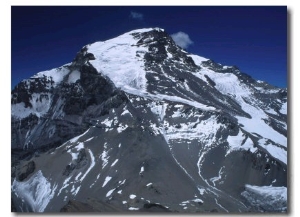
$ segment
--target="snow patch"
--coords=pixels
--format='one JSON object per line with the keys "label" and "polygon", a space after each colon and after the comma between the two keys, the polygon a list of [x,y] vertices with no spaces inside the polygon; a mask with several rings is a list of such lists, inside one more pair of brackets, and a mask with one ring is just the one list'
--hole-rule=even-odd
{"label": "snow patch", "polygon": [[74,143],[78,141],[79,139],[80,138],[89,132],[90,128],[82,134],[73,138],[69,140],[70,143]]}
{"label": "snow patch", "polygon": [[107,130],[106,128],[106,131],[112,130],[112,128],[113,120],[109,120],[109,118],[108,118],[103,121],[101,123],[106,126]]}
{"label": "snow patch", "polygon": [[131,207],[129,207],[128,210],[139,210],[139,208]]}
{"label": "snow patch", "polygon": [[155,135],[159,135],[161,131],[160,130],[156,125],[156,124],[150,122],[150,126],[148,126],[154,130],[152,131],[154,134]]}
{"label": "snow patch", "polygon": [[130,114],[129,109],[128,111],[127,109],[123,111],[121,115],[122,116],[123,116],[127,114],[128,114],[132,117],[133,117],[131,113]]}
{"label": "snow patch", "polygon": [[111,189],[111,190],[107,192],[106,197],[112,196],[110,195],[115,191],[115,187],[114,189]]}
{"label": "snow patch", "polygon": [[256,206],[260,208],[262,207],[264,210],[269,211],[286,211],[287,209],[287,188],[285,187],[262,186],[245,185],[245,191],[242,192],[241,195],[246,198],[251,205]]}
{"label": "snow patch", "polygon": [[285,102],[284,104],[283,102],[281,109],[280,108],[280,113],[285,114],[287,114],[287,102]]}
{"label": "snow patch", "polygon": [[81,187],[82,186],[78,186],[73,195],[76,196],[78,193]]}
{"label": "snow patch", "polygon": [[122,180],[124,181],[119,181],[119,184],[122,185],[126,182],[126,179]]}
{"label": "snow patch", "polygon": [[68,150],[68,153],[70,153],[72,157],[72,161],[76,160],[78,157],[78,153],[74,153],[70,151],[72,150]]}
{"label": "snow patch", "polygon": [[57,195],[58,196],[61,194],[62,190],[68,187],[70,185],[68,184],[71,178],[71,176],[67,178],[64,182],[62,187],[59,191]]}
{"label": "snow patch", "polygon": [[[71,151],[73,150],[71,149],[70,149],[67,151],[70,155],[71,153],[72,159],[72,161],[77,159],[78,157],[79,152],[77,151],[79,151],[84,148],[84,143],[80,142],[79,142],[77,146],[73,147],[74,150],[75,148],[77,152],[75,153]],[[69,148],[68,146],[67,148]]]}
{"label": "snow patch", "polygon": [[270,143],[265,139],[260,139],[257,144],[263,148],[275,158],[286,164],[287,164],[287,151],[284,150],[284,149],[274,145]]}
{"label": "snow patch", "polygon": [[228,136],[227,140],[229,145],[229,148],[225,156],[226,156],[233,151],[240,150],[242,149],[248,151],[246,150],[250,150],[253,154],[256,150],[257,152],[257,149],[254,145],[253,141],[249,138],[247,138],[247,139],[243,145],[242,144],[243,142],[246,138],[244,134],[243,134],[241,130],[240,129],[238,135],[234,136]]}
{"label": "snow patch", "polygon": [[270,108],[266,110],[266,112],[272,114],[276,115],[278,114],[274,111],[275,110]]}
{"label": "snow patch", "polygon": [[203,62],[209,60],[209,59],[196,55],[186,55],[190,57],[194,60],[194,61],[196,65],[200,66],[202,63]]}
{"label": "snow patch", "polygon": [[213,184],[215,187],[215,182],[221,180],[222,178],[223,171],[222,171],[224,168],[224,166],[222,166],[218,173],[218,176],[216,177],[210,178],[210,180]]}
{"label": "snow patch", "polygon": [[80,142],[79,142],[77,146],[73,147],[78,151],[81,151],[79,150],[84,149],[84,143]]}
{"label": "snow patch", "polygon": [[142,166],[139,173],[141,175],[144,171],[144,166]]}
{"label": "snow patch", "polygon": [[[264,118],[259,118],[259,116],[252,115],[253,118],[251,119],[243,117],[237,117],[239,121],[239,123],[243,124],[243,129],[251,133],[256,133],[267,139],[269,139],[281,145],[286,147],[287,145],[287,138],[273,129],[267,124],[262,120],[267,118],[265,115]],[[270,153],[271,155],[273,154],[271,153]]]}
{"label": "snow patch", "polygon": [[35,115],[39,118],[43,116],[47,113],[50,108],[52,102],[51,95],[50,93],[32,93],[31,96],[30,102],[32,106],[33,107],[27,107],[26,109],[24,102],[21,102],[16,104],[12,104],[11,107],[11,113],[13,117],[20,119],[22,119],[29,116],[30,114],[34,114]]}
{"label": "snow patch", "polygon": [[83,172],[79,172],[75,178],[75,181],[77,181],[81,175],[82,173]]}
{"label": "snow patch", "polygon": [[199,188],[198,186],[198,190],[201,195],[203,195],[205,191],[205,189],[203,188]]}
{"label": "snow patch", "polygon": [[177,111],[174,111],[173,115],[170,117],[174,118],[181,117],[182,113],[180,110],[175,110]]}
{"label": "snow patch", "polygon": [[111,167],[113,167],[118,161],[118,159],[117,159],[112,163]]}
{"label": "snow patch", "polygon": [[65,64],[64,66],[57,68],[56,68],[49,70],[40,72],[30,78],[40,78],[45,76],[49,79],[51,78],[54,82],[54,86],[55,86],[60,83],[63,79],[69,72],[70,71],[66,66],[71,65],[69,64]]}
{"label": "snow patch", "polygon": [[120,133],[127,129],[128,127],[128,125],[122,126],[124,125],[120,125],[117,129],[118,133]]}
{"label": "snow patch", "polygon": [[149,104],[151,105],[149,105],[152,112],[159,117],[160,122],[161,121],[163,120],[165,115],[166,109],[168,105],[167,103],[160,103],[162,104],[158,103],[160,104],[153,102],[151,103]]}
{"label": "snow patch", "polygon": [[179,125],[173,126],[175,125],[169,125],[169,123],[165,122],[164,124],[167,128],[165,131],[165,136],[167,140],[167,141],[172,140],[184,139],[187,140],[195,140],[195,139],[202,142],[206,140],[207,144],[212,144],[212,140],[214,136],[219,129],[221,125],[220,123],[217,123],[215,116],[211,116],[209,119],[200,121],[198,120],[194,122],[180,123],[180,127]]}
{"label": "snow patch", "polygon": [[107,148],[107,143],[104,143],[103,151],[101,155],[102,165],[102,169],[108,164],[108,160],[109,158]]}
{"label": "snow patch", "polygon": [[102,186],[103,187],[113,178],[109,176],[108,175],[105,179],[105,180]]}
{"label": "snow patch", "polygon": [[16,181],[16,178],[13,182],[12,186],[12,190],[16,195],[27,203],[32,208],[33,212],[43,212],[47,206],[50,201],[53,197],[57,187],[57,185],[51,186],[51,184],[43,175],[41,170],[40,170],[32,176],[26,181],[20,182]]}
{"label": "snow patch", "polygon": [[195,199],[191,201],[197,202],[200,203],[198,202],[203,203],[204,203],[203,200],[202,200],[198,198]]}
{"label": "snow patch", "polygon": [[74,197],[75,196],[78,194],[78,193],[81,187],[81,185],[79,186],[75,189],[75,187],[73,184],[71,191],[70,191]]}
{"label": "snow patch", "polygon": [[199,199],[200,198],[197,198],[193,199],[181,202],[179,205],[182,206],[187,206],[187,204],[190,204],[192,202],[200,203],[204,203],[203,200]]}
{"label": "snow patch", "polygon": [[75,83],[76,81],[80,79],[81,72],[77,70],[72,71],[70,74],[69,74],[67,83],[72,84],[70,83]]}
{"label": "snow patch", "polygon": [[136,195],[132,194],[128,197],[130,197],[130,199],[132,199],[136,198]]}
{"label": "snow patch", "polygon": [[92,137],[86,140],[84,141],[86,142],[90,141],[95,137]]}
{"label": "snow patch", "polygon": [[169,101],[181,103],[189,105],[200,109],[206,111],[216,111],[216,108],[209,106],[203,104],[195,101],[193,101],[176,96],[172,96],[161,94],[151,94],[145,91],[141,90],[137,91],[137,90],[132,88],[128,86],[124,86],[124,91],[126,91],[128,93],[136,95],[141,96],[147,99],[147,98],[156,101],[163,101],[167,100]]}
{"label": "snow patch", "polygon": [[90,166],[87,170],[85,174],[81,177],[80,181],[82,182],[83,180],[90,171],[95,165],[95,159],[93,154],[91,150],[89,149],[88,148],[89,155],[90,153],[91,162]]}

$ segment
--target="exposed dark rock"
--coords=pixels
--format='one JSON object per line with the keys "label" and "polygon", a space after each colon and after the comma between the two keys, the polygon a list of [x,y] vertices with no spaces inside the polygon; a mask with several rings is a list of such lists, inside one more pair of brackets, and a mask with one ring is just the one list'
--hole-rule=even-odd
{"label": "exposed dark rock", "polygon": [[89,205],[85,203],[80,202],[73,200],[69,200],[69,201],[65,206],[61,208],[60,212],[95,212],[95,209]]}
{"label": "exposed dark rock", "polygon": [[17,210],[15,206],[12,198],[11,199],[11,212],[17,212]]}
{"label": "exposed dark rock", "polygon": [[18,180],[21,181],[22,181],[27,178],[30,174],[34,172],[35,168],[35,164],[34,161],[29,161],[27,164],[22,167],[20,173],[18,175]]}
{"label": "exposed dark rock", "polygon": [[143,208],[142,208],[138,211],[145,212],[172,212],[169,209],[159,204],[151,203],[147,203],[145,204],[144,204]]}
{"label": "exposed dark rock", "polygon": [[204,75],[207,80],[208,81],[210,85],[214,87],[216,84],[213,80],[212,80],[208,77],[210,76]]}
{"label": "exposed dark rock", "polygon": [[[37,150],[41,147],[52,147],[52,144],[60,145],[69,139],[85,131],[89,125],[82,124],[88,121],[92,117],[106,115],[111,108],[116,108],[124,102],[126,102],[127,98],[123,91],[116,89],[113,83],[107,78],[97,72],[96,69],[87,61],[93,59],[93,55],[86,53],[86,48],[83,48],[77,55],[69,69],[70,73],[75,70],[80,71],[80,80],[74,83],[63,82],[55,88],[45,89],[43,85],[53,84],[52,77],[47,77],[35,78],[33,83],[30,81],[21,83],[12,91],[12,103],[24,102],[26,107],[30,107],[31,93],[36,92],[47,92],[52,94],[47,100],[52,103],[48,112],[50,116],[46,115],[42,118],[38,118],[34,113],[23,119],[12,118],[12,148],[23,148]],[[66,114],[63,119],[57,118],[53,119],[49,117],[58,112],[61,110]],[[98,106],[97,112],[93,113],[88,112],[91,106]],[[41,133],[27,134],[32,131],[38,131]],[[42,93],[40,97],[49,97]],[[65,102],[59,107],[57,107],[62,101]],[[30,86],[26,85],[29,82]]]}
{"label": "exposed dark rock", "polygon": [[76,160],[77,165],[76,166],[77,169],[82,167],[86,165],[87,163],[87,159],[85,149],[80,149],[78,156]]}
{"label": "exposed dark rock", "polygon": [[212,60],[206,60],[208,61],[203,61],[202,64],[203,66],[208,67],[210,68],[208,69],[211,69],[215,71],[220,71],[224,68],[223,67],[222,65],[217,63]]}
{"label": "exposed dark rock", "polygon": [[63,170],[63,175],[68,176],[72,173],[74,169],[79,169],[84,166],[87,165],[88,160],[86,154],[85,149],[80,149],[78,154],[77,159],[68,165],[66,167],[64,171]]}
{"label": "exposed dark rock", "polygon": [[63,170],[63,175],[67,176],[71,175],[70,174],[75,168],[76,167],[74,163],[70,163],[72,164],[67,165],[64,171]]}
{"label": "exposed dark rock", "polygon": [[100,201],[93,199],[89,199],[84,203],[79,201],[73,200],[69,200],[67,204],[60,209],[60,212],[87,212],[85,213],[94,212],[106,212],[104,213],[111,212],[109,213],[116,212],[121,212],[122,210],[112,205],[102,201]]}
{"label": "exposed dark rock", "polygon": [[195,64],[192,58],[188,56],[178,47],[170,36],[164,31],[154,30],[149,32],[133,34],[136,38],[140,39],[137,43],[138,46],[147,44],[149,53],[148,51],[144,56],[145,61],[146,59],[146,67],[151,65],[153,63],[160,64],[158,63],[163,63],[167,58],[168,57],[167,52],[168,52],[173,55],[174,60],[178,61],[182,60],[183,64],[186,64],[187,67],[190,67],[190,69],[195,70],[199,69],[200,67]]}

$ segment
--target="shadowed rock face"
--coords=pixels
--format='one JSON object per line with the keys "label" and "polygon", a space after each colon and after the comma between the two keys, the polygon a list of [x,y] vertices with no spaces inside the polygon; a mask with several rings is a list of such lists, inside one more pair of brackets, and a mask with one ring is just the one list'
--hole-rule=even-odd
{"label": "shadowed rock face", "polygon": [[17,177],[19,181],[22,181],[28,177],[28,175],[29,175],[34,172],[35,168],[35,164],[34,161],[31,161],[29,162],[25,165],[23,167],[20,172],[22,172],[17,176],[19,177]]}
{"label": "shadowed rock face", "polygon": [[118,212],[122,211],[118,208],[113,206],[108,203],[103,202],[88,198],[86,203],[83,203],[79,201],[71,200],[63,207],[61,208],[60,212],[87,212],[85,213],[94,212],[105,212],[103,213],[112,212]]}
{"label": "shadowed rock face", "polygon": [[[100,201],[96,201],[98,200],[88,198],[85,204],[79,201],[71,200],[63,207],[61,208],[60,212],[70,212],[74,213],[75,212],[82,212],[89,213],[93,212],[112,213],[118,213],[123,212],[124,214],[124,210],[120,209],[120,208],[110,204],[111,203]],[[151,212],[162,213],[171,212],[169,209],[159,204],[146,203],[139,211],[142,212]],[[125,211],[125,213],[130,214],[130,212],[129,211]]]}
{"label": "shadowed rock face", "polygon": [[[78,52],[72,63],[53,70],[42,72],[18,84],[12,92],[12,210],[19,212],[179,212],[187,213],[230,212],[286,212],[287,164],[286,160],[287,148],[286,138],[287,134],[286,114],[287,90],[274,87],[264,82],[255,80],[235,67],[223,66],[215,62],[189,53],[177,46],[169,35],[161,29],[153,29],[132,31],[114,39],[85,46]],[[266,196],[273,203],[259,204],[263,199],[262,192],[266,190],[274,193]],[[272,210],[272,204],[278,204],[279,208]]]}
{"label": "shadowed rock face", "polygon": [[[34,150],[42,148],[46,150],[60,145],[69,139],[85,131],[89,126],[90,119],[98,115],[107,114],[112,107],[117,107],[124,102],[126,102],[126,97],[123,92],[115,88],[113,83],[99,74],[90,64],[84,62],[92,59],[93,55],[85,53],[86,49],[82,49],[77,55],[74,62],[69,66],[63,68],[68,72],[61,82],[54,87],[52,77],[49,78],[45,76],[37,78],[33,80],[26,80],[17,85],[12,92],[12,106],[23,102],[26,108],[32,108],[32,101],[38,101],[50,105],[46,108],[45,115],[40,116],[39,108],[33,108],[34,112],[23,118],[16,117],[12,116],[12,148],[17,149]],[[68,83],[68,76],[77,70],[80,74],[80,79],[73,83]],[[34,94],[39,95],[35,100],[32,95]],[[44,96],[47,96],[47,100],[42,101]],[[47,84],[52,84],[48,88]]]}
{"label": "shadowed rock face", "polygon": [[143,209],[142,207],[140,211],[143,212],[158,212],[162,213],[165,212],[169,212],[171,211],[167,208],[159,204],[154,204],[148,203],[150,204],[144,204]]}

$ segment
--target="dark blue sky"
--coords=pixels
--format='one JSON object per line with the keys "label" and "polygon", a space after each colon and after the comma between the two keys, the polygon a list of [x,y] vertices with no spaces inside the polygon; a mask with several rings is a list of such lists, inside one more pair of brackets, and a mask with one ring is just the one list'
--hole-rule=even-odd
{"label": "dark blue sky", "polygon": [[[72,61],[76,54],[84,45],[98,41],[103,41],[122,34],[133,29],[151,27],[162,27],[170,34],[176,33],[180,31],[188,34],[193,43],[186,49],[190,52],[213,60],[224,65],[236,65],[244,72],[257,79],[263,80],[278,87],[287,87],[287,7],[279,6],[196,6],[90,6],[12,6],[11,10],[12,88],[23,79],[28,78],[38,72],[58,67]],[[130,14],[135,11],[135,18]]]}

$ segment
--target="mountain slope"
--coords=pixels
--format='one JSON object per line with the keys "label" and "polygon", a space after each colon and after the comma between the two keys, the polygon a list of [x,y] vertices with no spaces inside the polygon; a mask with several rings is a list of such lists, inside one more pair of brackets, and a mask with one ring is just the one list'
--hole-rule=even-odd
{"label": "mountain slope", "polygon": [[[31,78],[23,81],[12,91],[12,197],[17,211],[56,212],[63,210],[78,210],[77,206],[98,211],[102,210],[141,211],[154,206],[159,210],[165,209],[182,212],[208,212],[212,211],[225,212],[281,212],[287,210],[287,90],[275,87],[261,81],[257,81],[240,71],[237,67],[223,66],[211,60],[188,53],[176,45],[172,39],[163,29],[151,28],[131,31],[113,39],[84,46],[72,62],[56,69],[39,73]],[[270,192],[276,192],[268,196],[277,204],[276,208],[263,200],[266,186]],[[62,207],[68,204],[68,208]]]}

